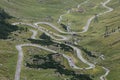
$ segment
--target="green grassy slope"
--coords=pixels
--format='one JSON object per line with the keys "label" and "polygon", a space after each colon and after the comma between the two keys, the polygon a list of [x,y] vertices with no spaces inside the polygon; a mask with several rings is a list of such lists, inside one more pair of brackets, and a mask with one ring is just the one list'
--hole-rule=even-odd
{"label": "green grassy slope", "polygon": [[[84,4],[82,4],[80,8],[73,7],[70,14],[64,16],[62,22],[62,23],[67,24],[67,23],[71,23],[71,25],[70,25],[72,30],[77,31],[82,31],[82,29],[85,25],[89,17],[90,19],[91,16],[95,16],[93,15],[97,14],[101,12],[104,12],[106,10],[100,3],[100,2],[104,2],[106,0],[88,0],[88,2]],[[82,10],[80,9],[84,10],[80,12],[76,10]]]}
{"label": "green grassy slope", "polygon": [[[111,70],[111,71],[107,78],[109,79],[107,80],[116,80],[120,79],[119,74],[120,74],[119,70],[120,72],[120,66],[119,68],[120,64],[120,29],[118,29],[118,26],[120,26],[120,4],[119,0],[113,0],[107,5],[113,8],[115,10],[111,12],[106,14],[99,17],[99,22],[97,23],[92,22],[92,23],[87,33],[85,33],[86,37],[84,37],[84,38],[80,43],[80,45],[84,46],[86,48],[91,51],[96,52],[100,52],[100,53],[105,55],[105,61],[101,61],[101,62],[97,64],[99,65],[103,65],[107,67],[107,68]],[[108,32],[111,34],[107,37],[104,37],[104,33],[105,33],[106,26],[109,26]],[[112,28],[113,29],[117,30],[114,32],[112,32]]]}
{"label": "green grassy slope", "polygon": [[29,37],[33,34],[30,32],[25,32],[19,33],[19,31],[15,31],[17,32],[13,32],[8,36],[11,36],[11,39],[4,40],[0,39],[0,46],[1,44],[0,49],[0,80],[9,80],[7,79],[11,80],[15,79],[14,78],[16,67],[17,60],[18,56],[18,52],[15,47],[15,45],[24,43],[28,42],[27,43],[30,41],[27,41],[27,38],[31,38]]}
{"label": "green grassy slope", "polygon": [[40,2],[40,0],[13,0],[9,0],[9,2],[6,0],[0,0],[0,6],[2,7],[8,12],[12,15],[16,17],[32,18],[38,18],[43,19],[48,16],[50,16],[54,18],[56,20],[59,16],[60,14],[65,13],[63,12],[67,10],[65,9],[69,9],[68,8],[76,6],[77,4],[82,2],[83,1],[85,0],[75,0],[77,1],[71,0],[51,0],[53,1],[47,0],[41,0],[43,2]]}
{"label": "green grassy slope", "polygon": [[[102,7],[99,3],[107,0],[90,0],[88,3],[84,4],[82,8],[86,11],[83,13],[74,12],[75,9],[76,11],[76,6],[80,3],[84,1],[85,0],[41,0],[41,2],[38,0],[8,0],[0,0],[0,7],[4,8],[6,12],[15,17],[19,17],[21,19],[25,19],[31,21],[35,19],[37,20],[35,21],[47,21],[54,23],[56,24],[54,25],[59,25],[56,23],[60,15],[66,12],[67,10],[68,9],[72,7],[73,11],[69,14],[64,16],[62,23],[68,24],[67,23],[67,22],[72,23],[72,30],[77,31],[81,31],[87,20],[89,18],[95,14],[100,12],[104,12],[106,9]],[[109,75],[107,76],[108,80],[116,80],[120,79],[119,75],[120,73],[120,46],[120,30],[117,30],[120,25],[120,4],[119,0],[113,0],[107,5],[115,9],[111,12],[106,14],[99,17],[99,22],[97,23],[92,22],[89,29],[86,33],[80,35],[84,36],[80,42],[79,45],[84,47],[91,51],[96,52],[96,56],[98,52],[105,55],[105,61],[94,59],[99,62],[97,64],[97,68],[94,69],[89,71],[80,71],[83,73],[89,73],[94,75],[95,76],[94,80],[99,80],[99,78],[103,73],[103,69],[101,69],[101,66],[104,66],[111,70]],[[32,34],[31,32],[23,32],[19,34],[19,30],[10,35],[13,39],[4,41],[5,40],[0,40],[0,44],[3,46],[0,46],[0,80],[9,80],[7,79],[13,80],[15,72],[15,70],[17,59],[17,50],[15,49],[15,45],[18,44],[26,43],[30,43],[27,39],[28,37],[29,39]],[[32,80],[36,78],[41,78],[45,80],[48,80],[48,78],[52,80],[56,80],[56,78],[61,80],[64,77],[56,77],[53,70],[47,69],[49,70],[44,70],[40,71],[31,69],[32,70],[26,69],[23,65],[21,78],[24,79],[30,79]],[[112,29],[116,29],[116,32],[112,32],[108,37],[103,37],[104,35],[106,26],[110,26],[109,27],[108,33],[112,31]],[[91,57],[85,55],[85,58],[91,60],[89,61],[93,62]],[[94,7],[90,7],[87,5],[92,5],[90,4],[96,5]],[[66,66],[68,67],[68,63],[65,59]],[[25,27],[27,27],[26,26],[20,25],[18,26]],[[41,32],[39,32],[39,36],[36,37],[40,37]],[[48,20],[47,19],[48,17],[52,18]],[[14,19],[9,21],[14,22]],[[49,28],[47,29],[51,30],[53,29]],[[47,75],[46,72],[50,72]],[[33,28],[30,28],[27,26],[30,30],[31,29]],[[80,64],[82,63],[78,64],[76,65],[82,65]],[[31,74],[34,72],[36,74]],[[44,74],[42,76],[42,73],[46,73]],[[48,75],[48,77],[44,76]],[[44,26],[49,27],[45,25],[44,25]],[[69,21],[66,20],[69,19]],[[41,76],[38,75],[41,74]]]}

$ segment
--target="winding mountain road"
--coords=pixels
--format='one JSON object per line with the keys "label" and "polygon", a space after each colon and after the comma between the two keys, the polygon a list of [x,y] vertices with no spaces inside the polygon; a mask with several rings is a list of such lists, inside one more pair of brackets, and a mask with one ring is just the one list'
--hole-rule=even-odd
{"label": "winding mountain road", "polygon": [[23,52],[22,47],[26,46],[30,46],[37,47],[50,52],[55,53],[57,52],[55,51],[54,51],[45,47],[39,46],[41,45],[31,44],[19,44],[21,45],[16,45],[16,49],[18,50],[18,58],[17,65],[16,69],[15,76],[14,80],[20,80],[20,75],[21,69],[23,58]]}
{"label": "winding mountain road", "polygon": [[106,77],[109,73],[110,71],[110,70],[104,67],[102,67],[106,72],[104,75],[100,76],[100,80],[107,80]]}
{"label": "winding mountain road", "polygon": [[37,31],[35,30],[29,30],[34,33],[33,34],[31,37],[32,39],[36,39]]}
{"label": "winding mountain road", "polygon": [[[17,65],[16,69],[15,76],[14,80],[20,80],[20,75],[21,69],[23,58],[23,52],[22,47],[27,46],[25,47],[30,46],[37,47],[44,50],[54,53],[58,53],[57,51],[52,50],[45,47],[39,45],[33,44],[29,43],[31,44],[24,44],[16,45],[16,49],[18,50],[18,58]],[[81,69],[77,67],[74,63],[71,57],[68,56],[62,53],[59,53],[59,54],[63,55],[62,56],[68,60],[70,66],[75,69]],[[29,30],[34,33],[33,34],[31,37],[32,39],[36,39],[37,31],[33,30]]]}
{"label": "winding mountain road", "polygon": [[[70,9],[64,14],[60,15],[59,19],[58,19],[57,23],[60,23],[62,21],[62,17],[70,13]],[[82,3],[77,5],[77,8],[80,8],[80,6],[88,2],[89,0],[83,2]]]}
{"label": "winding mountain road", "polygon": [[[89,18],[85,26],[83,27],[83,31],[81,32],[72,32],[72,34],[82,33],[87,32],[91,23],[91,22],[95,17],[96,16],[91,16],[93,17]],[[55,26],[50,23],[46,22],[38,22],[34,24],[36,25],[40,24],[44,24],[48,25],[61,33],[67,34],[71,34],[71,32],[65,32],[61,30]],[[102,6],[106,8],[107,10],[108,8],[108,10],[102,13],[99,13],[97,16],[103,15],[112,11],[113,11],[113,8],[111,8],[105,5],[107,4],[112,0],[108,0],[102,3],[101,1]],[[62,17],[60,17],[60,20],[62,20]],[[86,3],[85,1],[84,3]],[[68,13],[67,12],[67,14],[68,14]]]}
{"label": "winding mountain road", "polygon": [[[91,22],[95,17],[96,16],[93,16],[89,19],[88,20],[86,24],[83,28],[83,31],[81,32],[65,32],[61,30],[55,26],[50,23],[46,22],[37,22],[33,24],[19,22],[17,23],[13,23],[13,25],[16,25],[21,24],[30,26],[39,30],[43,32],[44,32],[53,39],[57,41],[65,40],[69,40],[69,38],[65,36],[57,34],[52,32],[53,33],[49,33],[49,31],[43,29],[42,27],[38,26],[38,24],[44,24],[48,25],[54,29],[61,33],[69,34],[78,33],[83,33],[87,31],[89,27]],[[21,65],[22,65],[23,58],[23,54],[22,47],[26,46],[30,46],[37,47],[50,52],[55,53],[57,52],[55,51],[42,46],[34,44],[19,44],[21,45],[16,45],[16,49],[18,50],[18,58],[16,70],[15,75],[15,79],[13,80],[20,80]],[[75,51],[79,59],[84,63],[90,66],[84,69],[87,69],[95,68],[95,65],[89,62],[83,58],[82,54],[80,49],[72,45],[68,44],[65,44],[73,48]],[[78,69],[82,69],[84,68],[80,68],[75,65],[74,62],[71,57],[64,55],[66,54],[59,53],[61,54],[68,60],[69,64],[72,68]],[[111,1],[112,0],[108,0],[103,3],[101,3],[104,7],[108,9],[108,10],[102,13],[98,14],[98,16],[102,15],[109,12],[113,11],[113,9],[105,5]],[[108,74],[110,72],[107,68],[103,67],[103,69],[107,72],[99,78],[102,80],[105,80],[105,78]],[[37,34],[37,32],[33,30],[30,30],[33,32],[33,36],[32,34],[31,38],[35,39],[35,37]],[[62,14],[58,21],[60,22],[62,20],[62,16],[63,16]],[[62,38],[60,39],[58,39],[52,35],[54,35],[60,37]],[[69,11],[66,13],[69,14]]]}
{"label": "winding mountain road", "polygon": [[72,45],[68,44],[67,45],[71,47],[72,47],[75,52],[76,50],[77,57],[84,63],[90,66],[86,68],[83,69],[90,69],[95,68],[95,65],[89,62],[83,58],[82,54],[80,49]]}

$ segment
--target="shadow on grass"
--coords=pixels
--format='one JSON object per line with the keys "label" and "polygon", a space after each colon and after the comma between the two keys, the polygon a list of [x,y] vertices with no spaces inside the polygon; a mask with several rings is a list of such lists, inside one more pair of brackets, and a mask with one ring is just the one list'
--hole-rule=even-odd
{"label": "shadow on grass", "polygon": [[53,40],[45,39],[40,40],[34,39],[28,39],[31,43],[35,44],[39,44],[43,46],[47,46],[52,45],[56,47],[60,47],[61,50],[68,51],[73,51],[73,49],[69,46],[68,46],[63,43],[60,44],[52,41]]}
{"label": "shadow on grass", "polygon": [[60,49],[61,49],[65,51],[71,51],[69,52],[73,51],[73,48],[69,47],[71,46],[66,45],[63,43],[59,44],[59,43],[56,45],[60,45]]}
{"label": "shadow on grass", "polygon": [[65,24],[61,23],[60,25],[61,25],[63,29],[67,31],[67,26]]}
{"label": "shadow on grass", "polygon": [[8,37],[10,33],[19,29],[17,26],[14,26],[10,24],[7,22],[6,23],[6,19],[10,19],[13,18],[13,17],[9,15],[9,14],[4,11],[5,10],[0,8],[0,39],[8,39]]}
{"label": "shadow on grass", "polygon": [[[53,58],[54,55],[57,55],[55,54],[50,54],[46,55],[34,55],[29,58],[29,60],[26,60],[26,67],[32,68],[36,68],[36,69],[40,68],[45,69],[56,69],[55,73],[56,72],[57,72],[61,75],[71,76],[73,77],[68,80],[93,80],[89,77],[91,76],[87,74],[76,74],[76,72],[72,70],[66,69],[64,65],[63,65],[59,62],[54,59]],[[57,56],[56,58],[58,58]]]}
{"label": "shadow on grass", "polygon": [[0,8],[0,20],[10,19],[14,17],[12,16],[11,16],[7,13],[3,10],[5,9]]}
{"label": "shadow on grass", "polygon": [[16,26],[10,25],[12,24],[7,23],[4,21],[0,21],[0,39],[8,39],[8,35],[9,36],[11,32],[17,31],[19,28]]}
{"label": "shadow on grass", "polygon": [[53,45],[55,43],[53,41],[49,40],[41,40],[33,39],[29,39],[28,40],[32,42],[30,43],[37,44],[41,44],[42,46],[46,46]]}

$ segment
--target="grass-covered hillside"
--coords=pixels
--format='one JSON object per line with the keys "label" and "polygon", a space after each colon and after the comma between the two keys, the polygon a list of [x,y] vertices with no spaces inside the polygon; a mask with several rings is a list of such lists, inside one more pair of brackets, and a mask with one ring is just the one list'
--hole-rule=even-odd
{"label": "grass-covered hillside", "polygon": [[1,0],[0,3],[1,3],[0,6],[2,7],[13,16],[23,18],[31,18],[35,19],[33,18],[37,19],[35,18],[39,19],[39,18],[43,20],[44,19],[47,17],[51,16],[52,18],[56,20],[58,17],[58,16],[67,11],[67,9],[71,8],[72,7],[77,7],[75,6],[83,1],[85,0],[75,0],[77,1],[71,0]]}
{"label": "grass-covered hillside", "polygon": [[[119,75],[120,73],[120,66],[119,68],[120,64],[120,1],[118,0],[113,0],[107,5],[113,8],[114,10],[111,12],[107,14],[103,15],[99,17],[99,22],[97,23],[92,22],[92,23],[87,33],[83,34],[85,35],[84,39],[80,42],[80,45],[84,46],[86,48],[91,51],[98,53],[104,54],[106,59],[105,60],[104,62],[101,62],[97,65],[103,65],[109,68],[111,71],[107,78],[109,79],[107,80],[116,80],[120,79]],[[109,29],[106,31],[106,26]],[[107,32],[107,35],[106,37],[106,33]]]}
{"label": "grass-covered hillside", "polygon": [[[41,47],[30,46],[26,46],[22,47],[23,57],[21,67],[20,80],[103,80],[99,78],[107,72],[103,67],[103,66],[111,71],[103,78],[107,78],[104,80],[120,80],[120,23],[120,0],[112,0],[106,5],[114,9],[111,12],[101,15],[98,17],[96,16],[92,21],[87,32],[83,33],[80,33],[72,35],[65,34],[58,31],[49,25],[47,24],[38,24],[39,27],[41,26],[41,28],[36,28],[36,26],[32,23],[39,22],[48,22],[59,28],[64,31],[68,31],[67,26],[70,26],[70,31],[78,32],[82,31],[89,18],[100,13],[107,11],[107,9],[102,6],[101,2],[105,2],[107,0],[0,0],[0,80],[14,80],[16,72],[17,60],[19,60],[18,54],[19,50],[16,49],[16,45],[25,44],[35,44],[54,51],[59,52],[57,53],[53,53],[40,48]],[[89,62],[95,64],[95,68],[89,69],[84,68],[89,66],[78,58],[79,55],[76,55],[77,50],[76,52],[72,47],[68,46],[71,45],[81,49],[82,54],[83,58]],[[60,53],[72,57],[68,60],[72,60],[77,67],[81,67],[84,69],[73,69],[73,65],[71,68],[67,59],[67,58],[57,54]],[[16,22],[23,22],[18,25],[11,25]],[[57,23],[60,18],[60,14],[62,17],[60,23]],[[34,25],[34,26],[23,24],[22,23],[28,23]],[[66,40],[58,40],[61,38],[69,38]],[[74,41],[78,41],[77,44],[74,44]],[[52,37],[45,33],[48,33],[54,37]],[[37,37],[33,39],[32,36]],[[59,33],[59,36],[55,35]],[[70,45],[66,45],[66,43]],[[102,58],[100,57],[102,54]]]}

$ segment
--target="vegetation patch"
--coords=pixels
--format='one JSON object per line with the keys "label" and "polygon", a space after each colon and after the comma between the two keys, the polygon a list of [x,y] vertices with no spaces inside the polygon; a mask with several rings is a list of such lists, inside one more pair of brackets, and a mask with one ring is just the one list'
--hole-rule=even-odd
{"label": "vegetation patch", "polygon": [[64,75],[71,76],[73,77],[68,80],[93,80],[89,77],[91,76],[87,74],[82,74],[78,73],[80,74],[77,73],[76,75],[75,71],[66,69],[64,65],[61,65],[60,60],[62,59],[58,59],[61,57],[60,54],[47,54],[49,55],[44,56],[46,55],[35,55],[31,56],[27,61],[26,59],[26,67],[32,68],[36,68],[36,69],[40,68],[45,69],[56,69],[55,73],[56,72],[57,74],[57,71],[60,75]]}

